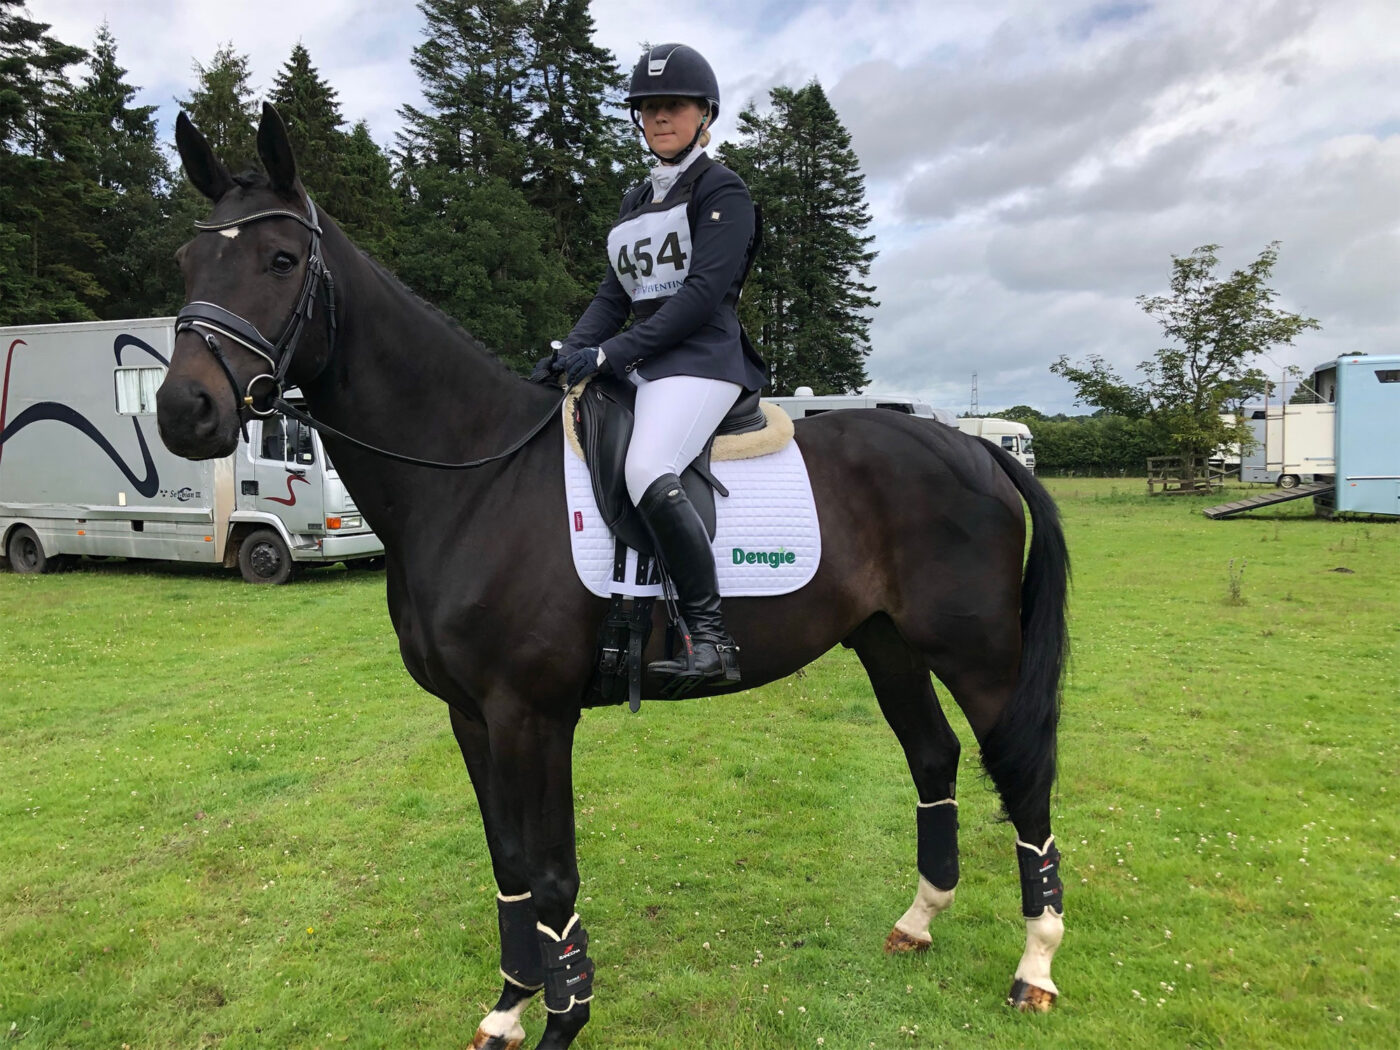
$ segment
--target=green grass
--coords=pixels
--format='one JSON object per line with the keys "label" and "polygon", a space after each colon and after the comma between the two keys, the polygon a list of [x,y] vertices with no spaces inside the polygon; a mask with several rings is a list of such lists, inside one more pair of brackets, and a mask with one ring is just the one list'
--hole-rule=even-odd
{"label": "green grass", "polygon": [[[594,1017],[577,1047],[1391,1047],[1400,1003],[1400,717],[1400,523],[1313,521],[1306,500],[1250,520],[1207,522],[1200,498],[1146,499],[1138,481],[1053,480],[1075,560],[1074,657],[1066,695],[1055,817],[1067,889],[1067,935],[1054,969],[1063,994],[1055,1014],[1022,1018],[1000,1004],[1023,942],[1011,831],[1000,823],[963,724],[962,885],[926,956],[885,958],[879,947],[914,888],[914,794],[900,753],[851,654],[838,650],[796,676],[737,698],[586,713],[575,753],[582,901],[599,969]],[[440,703],[417,690],[402,669],[383,605],[382,577],[318,570],[289,588],[252,588],[223,573],[111,564],[49,577],[0,577],[0,1041],[34,1048],[463,1047],[497,993],[494,887],[474,802]],[[533,1039],[544,1023],[537,1004],[525,1018]]]}

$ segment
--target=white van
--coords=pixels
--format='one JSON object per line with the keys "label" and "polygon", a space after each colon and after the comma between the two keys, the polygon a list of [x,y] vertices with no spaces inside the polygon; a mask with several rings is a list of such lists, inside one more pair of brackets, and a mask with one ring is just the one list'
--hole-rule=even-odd
{"label": "white van", "polygon": [[1027,424],[993,417],[969,417],[956,419],[956,427],[964,433],[984,438],[1008,451],[1024,466],[1033,473],[1035,468],[1032,434]]}
{"label": "white van", "polygon": [[212,563],[238,567],[248,582],[285,583],[301,565],[341,562],[365,566],[382,564],[383,544],[363,520],[312,430],[280,415],[249,423],[249,440],[223,459],[190,462],[166,450],[155,428],[155,398],[174,346],[174,318],[0,328],[0,550],[16,573],[50,572],[74,556],[112,556]]}

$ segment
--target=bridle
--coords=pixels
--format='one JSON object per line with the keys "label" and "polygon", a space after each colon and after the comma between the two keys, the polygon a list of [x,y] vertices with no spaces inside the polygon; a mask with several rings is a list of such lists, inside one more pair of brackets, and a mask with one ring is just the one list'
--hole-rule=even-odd
{"label": "bridle", "polygon": [[[275,344],[267,339],[251,322],[217,304],[198,300],[187,303],[176,317],[176,333],[196,330],[227,376],[238,405],[261,419],[273,415],[302,334],[314,313],[318,288],[324,297],[330,353],[334,351],[337,329],[334,281],[320,254],[321,231],[316,206],[307,196],[308,216],[286,209],[270,209],[223,222],[195,221],[198,232],[221,232],[272,218],[289,218],[309,229],[311,236],[303,283],[298,299]],[[264,359],[270,371],[253,376],[242,392],[218,339],[219,334],[230,339]],[[240,411],[240,425],[247,431]]]}
{"label": "bridle", "polygon": [[[334,353],[337,331],[334,280],[320,253],[321,231],[317,210],[308,194],[306,216],[287,209],[270,209],[220,223],[195,221],[198,232],[218,232],[273,218],[291,218],[311,232],[304,280],[299,297],[276,342],[270,342],[251,322],[219,305],[201,300],[188,302],[177,314],[176,333],[195,331],[219,363],[233,390],[244,442],[249,441],[243,409],[262,419],[279,413],[377,455],[411,465],[448,470],[471,469],[506,458],[523,447],[546,427],[568,395],[568,390],[523,437],[501,453],[470,461],[451,463],[427,460],[385,450],[353,437],[312,417],[283,398],[283,387],[302,334],[312,318],[319,288],[325,301],[329,354]],[[262,358],[272,371],[253,376],[242,391],[217,336],[227,337]]]}

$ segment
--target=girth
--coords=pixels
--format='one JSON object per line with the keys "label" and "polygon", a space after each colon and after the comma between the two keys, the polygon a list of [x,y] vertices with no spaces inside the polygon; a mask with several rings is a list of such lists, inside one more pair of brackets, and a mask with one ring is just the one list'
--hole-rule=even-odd
{"label": "girth", "polygon": [[[629,381],[600,374],[587,383],[576,399],[573,422],[590,474],[595,500],[603,520],[615,537],[627,546],[645,556],[654,553],[650,536],[627,491],[624,472],[627,450],[634,427],[635,386]],[[708,534],[713,540],[716,520],[715,493],[728,494],[709,471],[713,436],[696,459],[680,474],[682,484],[705,525]],[[746,433],[763,429],[766,424],[756,391],[742,395],[718,427],[717,434]]]}

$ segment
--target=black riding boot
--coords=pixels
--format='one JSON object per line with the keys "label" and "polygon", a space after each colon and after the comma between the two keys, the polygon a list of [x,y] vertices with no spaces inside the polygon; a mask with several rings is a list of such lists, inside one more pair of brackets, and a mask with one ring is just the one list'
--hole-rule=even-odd
{"label": "black riding boot", "polygon": [[723,625],[714,558],[706,529],[676,475],[667,473],[650,485],[637,506],[655,541],[662,562],[676,588],[679,606],[687,632],[682,637],[683,651],[677,659],[652,662],[647,670],[667,680],[662,692],[672,698],[686,694],[702,684],[724,679],[738,683],[737,647]]}

